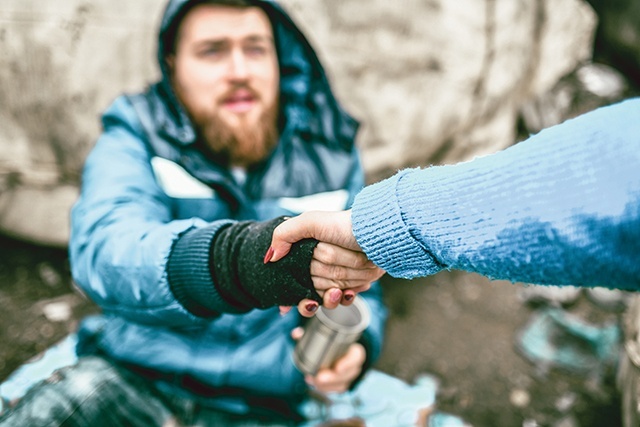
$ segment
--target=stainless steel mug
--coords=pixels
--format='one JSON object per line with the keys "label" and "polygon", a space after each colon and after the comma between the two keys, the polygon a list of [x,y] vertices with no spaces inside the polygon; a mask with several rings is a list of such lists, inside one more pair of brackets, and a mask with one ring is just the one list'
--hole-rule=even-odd
{"label": "stainless steel mug", "polygon": [[357,341],[370,322],[370,310],[365,300],[357,295],[353,303],[348,306],[339,305],[336,309],[327,309],[320,307],[317,313],[308,322],[303,336],[297,344],[293,354],[294,362],[300,371],[306,374],[314,375],[322,368],[330,367],[335,361],[346,353],[350,345]]}

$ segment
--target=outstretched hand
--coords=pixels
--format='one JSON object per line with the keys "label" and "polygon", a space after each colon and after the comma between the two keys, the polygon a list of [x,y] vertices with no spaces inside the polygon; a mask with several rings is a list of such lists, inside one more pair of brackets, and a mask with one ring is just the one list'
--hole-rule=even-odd
{"label": "outstretched hand", "polygon": [[[316,290],[323,299],[323,305],[328,309],[336,308],[339,304],[348,305],[353,301],[355,294],[369,289],[371,283],[379,279],[385,272],[369,261],[361,249],[352,233],[350,210],[340,212],[307,212],[282,222],[274,231],[270,249],[265,258],[266,262],[275,262],[287,255],[293,243],[306,238],[312,238],[320,241],[315,250],[311,265],[311,275]],[[298,305],[298,311],[305,317],[313,316],[318,307],[315,301],[304,299]],[[281,312],[286,313],[290,308],[281,306]]]}
{"label": "outstretched hand", "polygon": [[352,232],[351,214],[350,210],[336,212],[330,212],[310,211],[289,219],[278,226],[274,231],[270,249],[272,255],[268,261],[275,262],[285,256],[289,251],[293,243],[306,238],[313,238],[321,242],[325,242],[355,251],[362,251],[355,238]]}

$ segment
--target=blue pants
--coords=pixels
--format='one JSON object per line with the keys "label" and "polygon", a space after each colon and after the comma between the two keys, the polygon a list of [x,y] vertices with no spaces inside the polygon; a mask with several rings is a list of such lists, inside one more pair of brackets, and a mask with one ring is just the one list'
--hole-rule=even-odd
{"label": "blue pants", "polygon": [[75,365],[58,370],[49,378],[36,386],[11,410],[0,418],[0,427],[45,426],[49,427],[112,426],[152,427],[157,426],[170,427],[193,426],[204,427],[295,426],[295,423],[240,419],[236,416],[205,408],[191,400],[163,394],[142,378],[99,357],[92,356],[83,358]]}

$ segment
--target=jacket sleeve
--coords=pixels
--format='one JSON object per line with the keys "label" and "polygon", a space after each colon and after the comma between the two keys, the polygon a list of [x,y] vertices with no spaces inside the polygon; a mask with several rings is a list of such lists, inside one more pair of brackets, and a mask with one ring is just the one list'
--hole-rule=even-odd
{"label": "jacket sleeve", "polygon": [[[217,228],[224,226],[228,221],[208,222],[195,218],[184,220],[173,220],[169,198],[156,183],[150,161],[150,154],[143,139],[143,131],[131,106],[124,98],[119,98],[103,116],[104,130],[88,157],[83,171],[81,194],[71,213],[70,259],[73,279],[107,313],[113,313],[143,323],[173,326],[185,326],[204,321],[186,310],[175,298],[168,283],[166,265],[172,246],[182,236],[194,230],[208,229],[207,235],[211,239]],[[205,266],[198,273],[204,274]]]}
{"label": "jacket sleeve", "polygon": [[599,109],[545,130],[501,152],[460,164],[405,170],[386,180],[367,188],[357,196],[352,211],[353,230],[359,244],[374,262],[395,277],[411,278],[433,274],[443,269],[455,269],[479,273],[490,278],[539,284],[613,287],[640,290],[640,108],[640,98]]}

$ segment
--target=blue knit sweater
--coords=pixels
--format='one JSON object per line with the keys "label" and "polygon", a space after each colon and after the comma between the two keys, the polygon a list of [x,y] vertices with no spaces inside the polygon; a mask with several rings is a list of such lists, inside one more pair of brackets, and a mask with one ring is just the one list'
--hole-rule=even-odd
{"label": "blue knit sweater", "polygon": [[354,234],[369,258],[394,277],[408,278],[430,275],[444,269],[455,269],[479,273],[493,279],[552,285],[602,286],[625,289],[640,289],[640,99],[634,99],[593,111],[545,130],[501,152],[454,165],[402,170],[392,177],[364,189],[357,197],[352,210]]}

